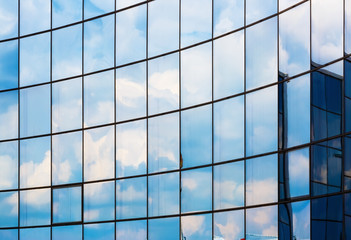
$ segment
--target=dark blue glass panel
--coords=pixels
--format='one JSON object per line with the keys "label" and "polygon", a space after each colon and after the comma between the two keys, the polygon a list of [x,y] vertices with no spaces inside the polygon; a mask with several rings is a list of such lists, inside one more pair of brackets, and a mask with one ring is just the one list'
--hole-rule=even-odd
{"label": "dark blue glass panel", "polygon": [[342,221],[343,219],[342,215],[343,213],[343,202],[342,195],[338,195],[334,196],[328,197],[327,201],[327,219],[329,220],[338,221]]}
{"label": "dark blue glass panel", "polygon": [[312,221],[312,240],[321,240],[325,239],[326,235],[326,230],[325,232],[326,226],[326,222],[322,221]]}
{"label": "dark blue glass panel", "polygon": [[320,109],[315,107],[312,107],[312,140],[319,140],[327,137],[327,118],[326,111]]}
{"label": "dark blue glass panel", "polygon": [[345,62],[344,71],[345,71],[344,73],[345,89],[345,96],[351,98],[351,62],[346,60]]}
{"label": "dark blue glass panel", "polygon": [[345,132],[347,132],[351,131],[351,99],[347,98],[345,98],[345,114],[344,112],[345,116],[344,118],[345,124]]}
{"label": "dark blue glass panel", "polygon": [[340,222],[327,222],[327,234],[326,239],[329,240],[333,240],[342,239],[342,223]]}
{"label": "dark blue glass panel", "polygon": [[327,205],[327,199],[325,198],[320,198],[312,200],[312,219],[317,219],[321,220],[326,219],[327,215],[326,207]]}
{"label": "dark blue glass panel", "polygon": [[325,85],[325,77],[322,73],[318,72],[314,72],[313,71],[311,81],[312,79],[312,104],[316,106],[321,108],[326,109],[326,99],[325,92],[326,94]]}
{"label": "dark blue glass panel", "polygon": [[335,77],[328,76],[327,75],[325,79],[326,87],[325,85],[326,92],[327,106],[327,110],[336,113],[341,114],[341,88],[341,80]]}
{"label": "dark blue glass panel", "polygon": [[18,40],[13,40],[15,41],[11,41],[0,43],[0,90],[15,88],[18,86]]}
{"label": "dark blue glass panel", "polygon": [[345,240],[350,240],[351,238],[351,217],[347,216],[345,218]]}

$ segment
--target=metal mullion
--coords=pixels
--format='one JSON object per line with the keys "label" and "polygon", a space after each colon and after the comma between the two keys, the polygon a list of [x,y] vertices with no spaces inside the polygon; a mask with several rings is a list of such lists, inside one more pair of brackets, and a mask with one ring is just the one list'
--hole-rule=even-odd
{"label": "metal mullion", "polygon": [[181,200],[182,192],[182,181],[181,183],[182,169],[183,161],[181,151],[181,107],[182,109],[181,100],[181,53],[182,55],[181,46],[181,19],[182,13],[181,8],[182,4],[182,0],[179,0],[178,3],[179,3],[178,8],[179,6],[178,13],[179,11],[178,22],[178,51],[178,81],[178,94],[179,92],[178,101],[178,105],[179,117],[178,115],[179,123],[179,153],[179,204],[179,235],[181,240],[183,239],[182,228],[182,216],[181,218],[182,208]]}
{"label": "metal mullion", "polygon": [[18,218],[17,235],[19,240],[20,238],[20,223],[21,217],[20,212],[21,214],[20,201],[20,193],[21,195],[20,186],[20,136],[20,88],[19,90],[20,84],[20,50],[21,52],[20,45],[20,17],[20,0],[17,1],[18,5],[18,34],[17,38],[18,48],[18,67],[17,71],[18,77],[17,81],[18,83],[17,89],[18,99],[18,109],[17,107],[18,125],[18,129],[17,135],[18,139],[17,141],[18,149],[17,155],[18,153],[17,164],[17,170],[18,174],[17,179],[17,195],[18,204],[17,202],[18,212]]}
{"label": "metal mullion", "polygon": [[114,0],[114,31],[114,50],[113,48],[114,54],[114,67],[113,65],[114,71],[114,120],[114,169],[114,178],[115,176],[114,183],[114,208],[113,206],[114,212],[114,221],[113,219],[114,227],[114,239],[116,239],[117,233],[116,220],[117,216],[116,211],[116,205],[117,195],[116,197],[117,185],[116,180],[117,176],[116,157],[116,147],[117,135],[116,128],[117,130],[116,120],[117,122],[116,116],[117,112],[116,111],[117,98],[116,97],[117,89],[116,91],[117,86],[116,77],[116,26],[117,28],[116,21],[116,12],[117,0]]}
{"label": "metal mullion", "polygon": [[247,158],[246,149],[246,123],[246,97],[247,95],[246,90],[247,92],[246,85],[246,37],[246,32],[247,28],[246,23],[246,0],[242,0],[244,1],[244,10],[243,8],[244,14],[243,13],[244,19],[244,30],[243,28],[244,34],[244,64],[243,62],[244,70],[244,96],[243,94],[244,100],[244,117],[243,115],[244,121],[244,140],[243,138],[244,144],[244,175],[243,173],[244,179],[244,204],[243,208],[244,216],[244,224],[243,222],[244,228],[244,239],[246,239],[246,213],[246,187],[246,163],[247,161],[246,156]]}
{"label": "metal mullion", "polygon": [[310,217],[309,221],[310,225],[309,227],[310,233],[310,238],[313,239],[312,230],[312,202],[311,198],[312,194],[312,178],[311,180],[312,172],[312,141],[313,137],[312,132],[312,104],[312,71],[311,73],[312,67],[312,52],[313,48],[312,43],[312,1],[310,1],[309,4],[310,10],[309,8],[310,12],[309,21],[310,19],[309,26],[310,41],[309,43],[310,49],[309,56],[310,64],[309,69],[310,93],[310,121],[310,127],[309,156],[309,194],[310,200],[309,198],[310,206],[310,213],[309,211]]}
{"label": "metal mullion", "polygon": [[84,192],[85,188],[84,169],[84,158],[85,160],[84,151],[85,142],[84,137],[85,133],[84,126],[84,80],[84,28],[85,24],[84,17],[84,3],[85,1],[83,0],[82,3],[82,43],[82,62],[81,67],[82,77],[81,82],[82,80],[82,179],[81,198],[81,217],[82,227],[82,231],[81,235],[83,240],[84,240]]}
{"label": "metal mullion", "polygon": [[[277,90],[276,88],[277,94],[277,134],[277,150],[279,150],[279,142],[280,138],[279,133],[279,100],[280,102],[279,95],[279,84],[280,58],[279,44],[280,36],[280,24],[279,26],[280,20],[280,16],[279,9],[280,5],[279,4],[279,0],[277,0],[277,12],[278,14],[276,18],[277,24],[277,35],[276,37],[277,41],[276,45],[277,53],[277,80]],[[280,154],[277,154],[277,170],[276,168],[278,178],[277,181],[277,213],[278,217],[277,218],[277,226],[279,230],[279,228],[280,210],[279,206],[280,200],[280,192],[279,188],[280,178]],[[283,143],[282,147],[284,150],[285,146]],[[279,231],[278,232],[278,239],[279,237]],[[282,83],[282,86],[284,86],[284,83]],[[283,155],[285,159],[285,154],[283,154]],[[283,114],[283,118],[285,117]],[[284,137],[284,132],[283,135]]]}
{"label": "metal mullion", "polygon": [[53,96],[52,98],[53,89],[52,84],[53,86],[52,79],[52,38],[52,29],[53,25],[52,8],[52,0],[50,2],[50,51],[50,150],[51,148],[50,155],[50,195],[51,193],[50,200],[51,198],[50,208],[51,216],[50,239],[52,239],[52,235],[53,215],[53,187],[52,176],[53,172],[52,170],[53,156],[52,151],[53,153],[52,134],[52,117],[53,115],[52,110]]}
{"label": "metal mullion", "polygon": [[214,165],[213,167],[214,159],[214,102],[213,104],[214,96],[214,72],[213,74],[214,68],[214,63],[213,65],[214,59],[214,39],[213,41],[214,36],[213,31],[214,33],[214,0],[212,0],[212,4],[211,15],[212,22],[211,31],[212,29],[211,38],[211,85],[212,83],[211,90],[211,102],[212,100],[211,107],[211,135],[212,133],[211,140],[211,155],[212,153],[211,160],[211,184],[212,192],[211,190],[212,204],[212,215],[211,213],[212,221],[212,225],[211,223],[212,231],[212,239],[214,239],[214,212],[213,214],[214,206]]}
{"label": "metal mullion", "polygon": [[147,173],[146,180],[146,219],[147,217],[146,224],[146,239],[149,239],[149,209],[148,205],[149,191],[149,185],[148,166],[148,59],[148,39],[149,35],[148,33],[149,25],[148,27],[149,21],[148,23],[149,15],[149,4],[147,1],[146,6],[146,50],[145,48],[146,54],[146,75],[145,77],[146,81],[146,85],[145,89],[146,93],[146,139],[147,162],[146,175]]}

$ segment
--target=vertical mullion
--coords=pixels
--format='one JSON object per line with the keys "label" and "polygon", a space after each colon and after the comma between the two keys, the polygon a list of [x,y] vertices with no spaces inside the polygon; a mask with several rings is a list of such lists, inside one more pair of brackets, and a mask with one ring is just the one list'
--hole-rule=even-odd
{"label": "vertical mullion", "polygon": [[[145,48],[146,54],[146,75],[145,77],[146,81],[145,85],[146,97],[146,123],[147,121],[146,128],[147,128],[146,131],[147,141],[146,145],[147,153],[147,166],[148,168],[148,33],[149,25],[148,27],[149,11],[149,2],[146,2],[146,50]],[[148,207],[149,183],[148,185],[149,181],[148,170],[147,168],[146,184],[146,215],[147,219],[146,221],[147,225],[146,234],[146,238],[149,239],[149,218],[148,220],[149,214]]]}
{"label": "vertical mullion", "polygon": [[244,1],[244,15],[243,13],[244,19],[244,140],[243,138],[244,142],[244,225],[244,239],[246,239],[246,40],[246,28],[247,30],[246,23],[246,0],[242,0]]}
{"label": "vertical mullion", "polygon": [[114,169],[115,174],[114,185],[114,232],[114,239],[116,239],[117,230],[116,227],[116,216],[117,218],[116,211],[116,189],[117,191],[116,182],[117,175],[116,158],[116,143],[117,139],[116,126],[116,120],[117,122],[116,116],[117,112],[116,111],[116,101],[117,103],[116,94],[116,89],[117,85],[116,78],[116,13],[116,6],[117,8],[116,1],[118,0],[114,0],[114,31],[114,50],[113,48],[114,54],[114,127]]}
{"label": "vertical mullion", "polygon": [[[313,88],[312,81],[312,74],[310,71],[309,75],[310,75],[310,121],[310,138],[309,157],[309,196],[311,199],[312,193],[312,183],[311,179],[312,171],[312,144],[311,146],[312,138],[312,86]],[[309,2],[310,8],[310,55],[310,64],[309,69],[311,72],[312,61],[312,35],[312,1]],[[310,230],[310,238],[313,239],[312,230],[312,202],[310,199]]]}
{"label": "vertical mullion", "polygon": [[50,2],[51,6],[50,4],[50,134],[51,132],[50,141],[50,149],[51,147],[50,156],[50,182],[51,190],[50,188],[51,197],[50,195],[51,201],[51,210],[50,208],[51,214],[51,222],[50,235],[50,239],[52,239],[52,234],[53,214],[53,193],[52,174],[52,168],[53,159],[52,161],[53,153],[52,155],[53,150],[52,139],[52,115],[53,117],[52,110],[52,102],[53,104],[52,95],[52,79],[52,32],[53,25],[52,12],[52,0]]}
{"label": "vertical mullion", "polygon": [[84,128],[84,24],[85,26],[84,17],[84,4],[85,0],[82,0],[82,65],[81,63],[82,71],[82,120],[82,168],[82,176],[81,201],[81,211],[82,231],[82,239],[84,240],[84,190],[85,186],[84,181],[85,181],[84,176],[84,157],[85,159],[84,152],[84,146],[85,142],[84,137],[85,133]]}
{"label": "vertical mullion", "polygon": [[179,165],[179,235],[181,239],[182,240],[183,240],[182,229],[182,219],[181,215],[182,211],[181,197],[182,193],[182,185],[181,178],[183,161],[181,151],[181,99],[181,53],[182,55],[181,48],[181,12],[182,0],[179,0],[179,6],[178,4],[179,10],[178,8],[179,13],[178,20],[179,18],[178,27],[178,53],[179,51],[178,58],[178,81],[179,79],[178,86],[178,91],[179,95],[178,99],[179,103],[179,110],[178,108],[179,114]]}
{"label": "vertical mullion", "polygon": [[[276,35],[277,42],[276,46],[277,50],[277,74],[276,72],[277,80],[277,90],[276,88],[277,94],[277,144],[277,150],[279,151],[279,101],[279,84],[285,84],[283,83],[279,83],[279,73],[280,67],[279,60],[280,54],[279,47],[280,33],[279,29],[280,17],[279,0],[277,0],[277,14],[276,18],[277,24],[277,37]],[[277,170],[276,168],[278,178],[277,181],[277,200],[276,198],[277,204],[277,224],[278,230],[279,228],[279,220],[280,212],[279,203],[280,197],[279,192],[280,168],[280,155],[278,152],[277,157]],[[283,143],[282,148],[283,150],[285,147]],[[279,237],[279,230],[278,231],[278,239]],[[284,157],[285,155],[285,151],[284,153]]]}
{"label": "vertical mullion", "polygon": [[17,186],[18,196],[18,229],[17,227],[18,235],[18,239],[20,239],[20,193],[21,195],[20,186],[20,116],[20,88],[20,49],[20,0],[18,0],[18,37],[17,41],[18,45],[18,70],[17,68],[18,74],[18,84],[17,88],[18,100],[18,107],[17,111],[18,117],[18,130],[17,134],[18,140],[17,139],[18,149],[17,164],[18,170],[17,168],[18,174],[18,181]]}
{"label": "vertical mullion", "polygon": [[211,117],[212,117],[211,122],[211,135],[212,133],[211,140],[212,151],[211,154],[212,154],[211,159],[211,172],[212,170],[211,179],[211,184],[212,192],[211,190],[212,204],[212,210],[211,208],[212,214],[211,213],[212,221],[212,239],[214,239],[214,212],[213,214],[214,208],[214,165],[213,167],[214,159],[214,145],[213,143],[214,139],[213,134],[214,136],[214,101],[214,72],[213,74],[214,68],[213,64],[214,60],[214,39],[213,41],[214,33],[213,35],[214,29],[214,1],[216,0],[212,0],[212,6],[211,15],[212,13],[211,20],[212,18],[211,27],[211,31],[212,29],[211,36],[211,85],[212,83],[211,90],[211,112],[212,110]]}

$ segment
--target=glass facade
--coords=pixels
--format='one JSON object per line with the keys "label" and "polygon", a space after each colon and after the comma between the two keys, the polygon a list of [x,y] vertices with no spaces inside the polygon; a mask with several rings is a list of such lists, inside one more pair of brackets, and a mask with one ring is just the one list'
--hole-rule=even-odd
{"label": "glass facade", "polygon": [[179,239],[183,240],[330,239],[351,240],[351,0],[47,0],[0,0],[0,239],[9,240],[131,240]]}

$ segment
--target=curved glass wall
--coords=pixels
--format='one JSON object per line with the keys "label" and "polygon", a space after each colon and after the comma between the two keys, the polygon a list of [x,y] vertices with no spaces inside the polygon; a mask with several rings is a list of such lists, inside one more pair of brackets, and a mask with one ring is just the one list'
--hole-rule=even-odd
{"label": "curved glass wall", "polygon": [[351,0],[155,0],[151,1],[129,0],[2,0],[0,7],[0,239],[8,240],[51,239],[97,240],[164,239],[198,240],[264,239],[351,239]]}

